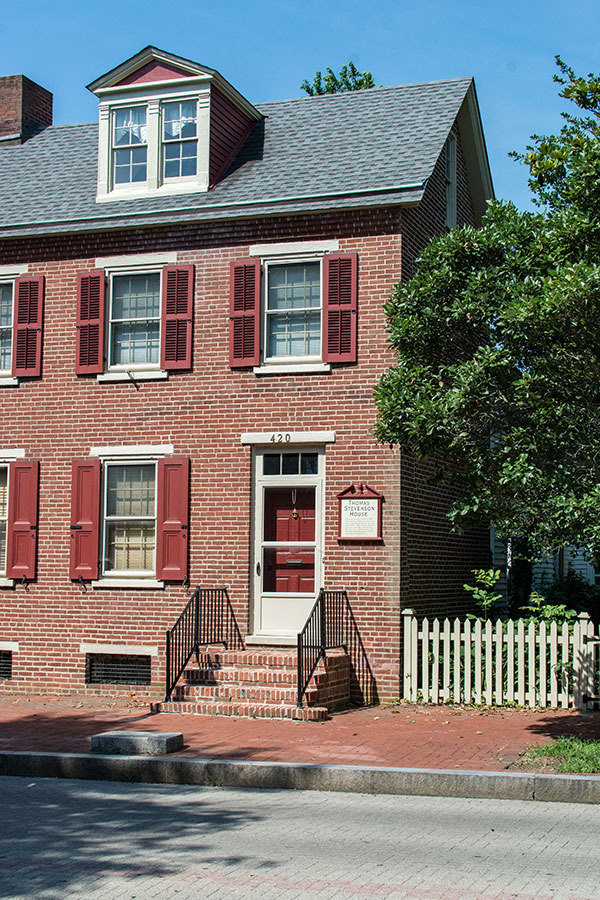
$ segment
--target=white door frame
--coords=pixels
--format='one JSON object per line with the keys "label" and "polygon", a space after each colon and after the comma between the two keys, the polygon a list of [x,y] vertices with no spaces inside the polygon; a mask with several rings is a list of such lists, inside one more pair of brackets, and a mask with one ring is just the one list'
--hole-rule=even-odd
{"label": "white door frame", "polygon": [[[250,626],[254,636],[291,638],[296,636],[301,629],[323,584],[324,574],[324,554],[323,550],[324,532],[325,464],[325,446],[302,445],[256,447],[253,454],[252,515],[253,547],[250,578]],[[263,591],[264,562],[263,556],[264,497],[266,487],[315,487],[315,533],[314,592],[310,594],[287,594]],[[317,454],[317,473],[309,475],[263,475],[263,459],[265,455],[275,453],[306,453]],[[290,601],[290,606],[294,606],[297,614],[306,607],[306,613],[302,622],[293,621],[293,615],[288,629],[270,627],[268,621],[263,621],[267,597]]]}

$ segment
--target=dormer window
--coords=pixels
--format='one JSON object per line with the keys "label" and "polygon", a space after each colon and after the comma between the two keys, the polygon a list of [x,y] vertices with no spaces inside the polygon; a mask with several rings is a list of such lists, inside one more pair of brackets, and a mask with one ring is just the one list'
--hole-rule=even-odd
{"label": "dormer window", "polygon": [[206,191],[222,178],[257,122],[263,116],[215,70],[149,46],[87,86],[99,99],[99,128],[97,201],[118,201],[163,195]]}
{"label": "dormer window", "polygon": [[193,101],[185,101],[163,103],[163,175],[164,179],[192,176],[196,175],[197,167],[197,104]]}
{"label": "dormer window", "polygon": [[115,185],[145,182],[147,178],[147,146],[146,107],[134,107],[114,110],[113,115],[114,126],[113,137],[114,181]]}

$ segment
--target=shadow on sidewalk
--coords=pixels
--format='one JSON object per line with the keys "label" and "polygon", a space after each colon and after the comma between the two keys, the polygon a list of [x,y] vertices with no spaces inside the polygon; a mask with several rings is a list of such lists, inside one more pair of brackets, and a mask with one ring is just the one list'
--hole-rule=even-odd
{"label": "shadow on sidewalk", "polygon": [[11,716],[5,706],[0,717],[0,751],[12,751],[62,753],[89,753],[91,736],[105,731],[116,730],[153,731],[183,731],[184,748],[175,755],[199,758],[221,759],[286,761],[290,758],[283,749],[279,751],[268,743],[245,746],[235,743],[230,738],[222,742],[217,739],[214,724],[215,720],[209,717],[193,717],[188,735],[182,726],[180,716],[173,717],[167,714],[152,714],[145,706],[137,710],[128,709],[112,714],[106,710],[100,710],[95,714],[84,709],[80,712],[71,708],[45,712],[41,710],[23,716],[22,707]]}
{"label": "shadow on sidewalk", "polygon": [[[0,833],[2,844],[0,898],[25,898],[68,895],[87,896],[112,877],[130,882],[131,896],[145,896],[146,878],[159,878],[185,884],[185,871],[214,864],[225,867],[236,866],[246,858],[236,845],[235,832],[249,824],[258,827],[262,817],[250,809],[212,800],[210,793],[200,788],[190,797],[189,788],[173,803],[178,786],[168,785],[168,800],[155,785],[121,785],[63,780],[12,778],[4,782]],[[231,854],[216,853],[213,837],[225,831],[231,833]],[[255,866],[268,870],[277,864],[272,859],[252,860]]]}
{"label": "shadow on sidewalk", "polygon": [[527,725],[526,730],[532,734],[554,739],[565,736],[574,736],[586,739],[600,740],[600,711],[592,711],[587,713],[579,712],[563,716],[542,716],[532,723]]}

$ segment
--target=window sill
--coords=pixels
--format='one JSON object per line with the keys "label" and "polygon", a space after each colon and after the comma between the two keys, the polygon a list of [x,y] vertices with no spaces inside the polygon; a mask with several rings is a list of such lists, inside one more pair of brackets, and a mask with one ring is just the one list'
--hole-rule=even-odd
{"label": "window sill", "polygon": [[107,193],[98,193],[95,199],[98,203],[175,195],[179,194],[202,193],[208,193],[208,183],[206,178],[200,179],[192,175],[189,181],[168,181],[156,187],[150,187],[147,182],[141,183],[141,188],[133,189],[129,186],[121,188],[113,188]]}
{"label": "window sill", "polygon": [[19,379],[15,377],[11,376],[0,376],[0,387],[15,387],[19,385]]}
{"label": "window sill", "polygon": [[95,589],[129,588],[136,589],[164,589],[164,581],[151,578],[140,578],[110,577],[107,576],[91,582],[91,587]]}
{"label": "window sill", "polygon": [[157,370],[138,370],[133,369],[125,371],[111,371],[97,375],[96,380],[101,383],[112,382],[131,382],[159,380],[168,380],[169,374],[166,370],[159,369]]}
{"label": "window sill", "polygon": [[5,577],[6,576],[0,576],[0,588],[5,587],[13,587],[15,582],[14,583],[14,579]]}
{"label": "window sill", "polygon": [[310,373],[329,373],[331,370],[331,365],[327,363],[317,362],[308,362],[304,363],[298,362],[297,363],[281,364],[271,364],[267,363],[253,368],[253,373],[260,376],[271,375],[297,374]]}

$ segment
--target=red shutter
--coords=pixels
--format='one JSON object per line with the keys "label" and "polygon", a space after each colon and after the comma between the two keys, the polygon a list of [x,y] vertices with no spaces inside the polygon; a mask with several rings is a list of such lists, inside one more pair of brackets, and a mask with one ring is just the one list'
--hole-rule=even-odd
{"label": "red shutter", "polygon": [[186,578],[188,569],[188,524],[189,502],[189,458],[165,458],[158,461],[157,507],[157,577],[164,580],[175,581],[182,581]]}
{"label": "red shutter", "polygon": [[323,360],[327,362],[357,362],[357,253],[349,254],[332,254],[324,256],[324,345]]}
{"label": "red shutter", "polygon": [[232,263],[230,277],[230,326],[229,347],[230,367],[245,367],[259,365],[260,361],[260,262],[257,258]]}
{"label": "red shutter", "polygon": [[17,377],[39,377],[41,373],[44,280],[43,276],[32,277],[24,276],[16,279],[15,284],[16,295],[13,334],[13,361],[12,374]]}
{"label": "red shutter", "polygon": [[36,569],[39,461],[11,461],[9,468],[9,499],[7,541],[7,562],[6,569],[8,577],[19,579],[25,578],[31,580],[35,578]]}
{"label": "red shutter", "polygon": [[84,579],[90,580],[98,578],[99,533],[100,481],[100,461],[96,459],[74,460],[72,467],[72,491],[70,541],[70,578],[77,580],[80,576]]}
{"label": "red shutter", "polygon": [[77,279],[77,345],[76,374],[98,374],[103,372],[104,365],[103,356],[104,333],[105,295],[105,273],[101,270],[79,273]]}
{"label": "red shutter", "polygon": [[194,267],[190,266],[167,267],[163,268],[162,296],[162,326],[161,367],[166,370],[190,369],[192,362],[192,333],[194,290]]}

